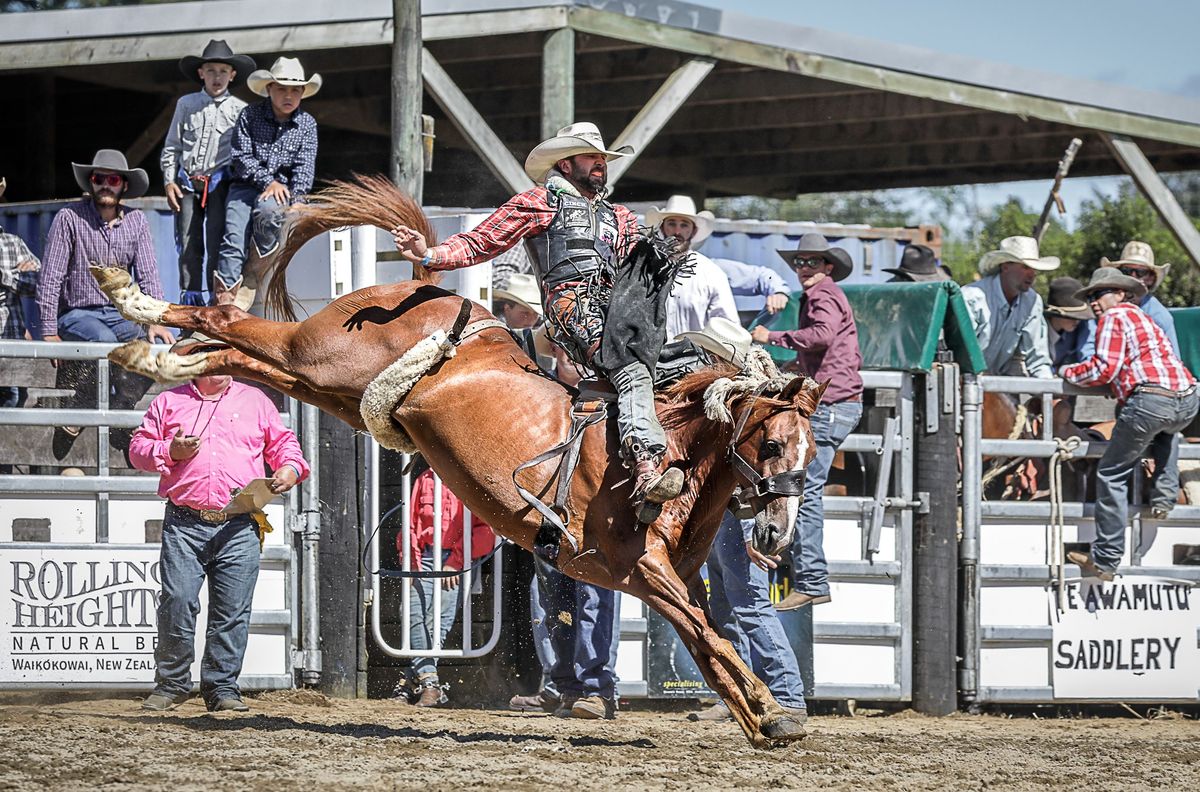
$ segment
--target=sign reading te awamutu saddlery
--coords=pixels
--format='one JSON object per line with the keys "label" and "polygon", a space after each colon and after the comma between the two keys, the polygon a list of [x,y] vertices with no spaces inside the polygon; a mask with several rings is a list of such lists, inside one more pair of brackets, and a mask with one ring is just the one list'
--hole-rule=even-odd
{"label": "sign reading te awamutu saddlery", "polygon": [[1200,624],[1200,613],[1190,582],[1137,576],[1128,576],[1106,583],[1092,578],[1066,583],[1061,611],[1056,607],[1053,589],[1049,594],[1053,632],[1052,656],[1054,696],[1063,699],[1195,699],[1200,681],[1200,652],[1197,648],[1197,629]]}
{"label": "sign reading te awamutu saddlery", "polygon": [[0,555],[0,682],[152,682],[154,675],[154,651],[157,633],[156,610],[160,586],[157,547],[68,548],[43,545],[30,547],[6,545]]}

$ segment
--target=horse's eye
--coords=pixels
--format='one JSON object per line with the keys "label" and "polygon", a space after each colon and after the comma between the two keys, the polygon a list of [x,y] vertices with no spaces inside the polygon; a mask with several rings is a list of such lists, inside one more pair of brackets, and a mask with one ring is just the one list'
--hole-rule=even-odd
{"label": "horse's eye", "polygon": [[778,441],[772,440],[766,440],[763,445],[762,454],[764,459],[774,458],[782,455],[783,451],[783,447]]}

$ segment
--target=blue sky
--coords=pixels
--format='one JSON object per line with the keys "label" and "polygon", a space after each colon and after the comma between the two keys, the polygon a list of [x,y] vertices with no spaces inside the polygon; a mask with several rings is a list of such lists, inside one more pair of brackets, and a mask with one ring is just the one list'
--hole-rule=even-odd
{"label": "blue sky", "polygon": [[[1004,0],[986,3],[976,0],[694,0],[700,4],[753,16],[1034,69],[1067,76],[1112,83],[1142,90],[1200,98],[1200,59],[1196,58],[1196,38],[1200,25],[1200,0],[1039,0]],[[978,192],[981,205],[995,204],[1014,194],[1040,209],[1050,182],[1044,181],[981,186]],[[1122,178],[1068,179],[1062,191],[1069,210],[1097,191],[1114,192]]]}

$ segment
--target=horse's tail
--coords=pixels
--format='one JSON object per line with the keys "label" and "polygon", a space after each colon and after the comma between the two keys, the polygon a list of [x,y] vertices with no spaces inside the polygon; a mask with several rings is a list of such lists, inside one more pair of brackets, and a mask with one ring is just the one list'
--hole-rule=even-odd
{"label": "horse's tail", "polygon": [[[380,175],[353,174],[352,181],[331,181],[329,186],[312,195],[309,202],[294,207],[295,219],[289,226],[285,240],[266,270],[270,280],[266,290],[265,303],[269,315],[289,321],[295,321],[296,317],[287,288],[286,271],[293,257],[305,243],[324,232],[347,226],[370,225],[389,230],[399,225],[406,225],[420,232],[431,246],[437,243],[434,232],[418,203],[400,191],[391,181]],[[436,274],[414,264],[414,279],[436,283]]]}

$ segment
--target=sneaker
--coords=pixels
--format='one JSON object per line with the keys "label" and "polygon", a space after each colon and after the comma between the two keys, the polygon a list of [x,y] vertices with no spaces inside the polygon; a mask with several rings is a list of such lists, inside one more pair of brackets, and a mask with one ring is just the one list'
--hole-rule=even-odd
{"label": "sneaker", "polygon": [[578,698],[572,705],[570,711],[570,717],[584,719],[598,719],[611,720],[615,718],[616,710],[616,702],[614,698],[607,698],[597,695]]}
{"label": "sneaker", "polygon": [[142,710],[159,712],[172,711],[188,700],[190,694],[182,694],[168,695],[155,692],[146,697],[143,701],[141,705]]}
{"label": "sneaker", "polygon": [[437,707],[448,703],[448,696],[445,692],[449,685],[443,685],[435,678],[421,682],[420,690],[416,700],[413,704],[417,707],[428,708]]}
{"label": "sneaker", "polygon": [[775,605],[776,611],[786,611],[797,610],[807,606],[827,603],[831,601],[831,595],[816,595],[803,593],[796,591],[792,591],[781,601]]}
{"label": "sneaker", "polygon": [[217,701],[208,707],[210,712],[246,712],[250,709],[240,697],[232,696],[218,699]]}
{"label": "sneaker", "polygon": [[726,705],[722,702],[719,702],[702,711],[689,713],[686,719],[692,722],[724,722],[733,720],[732,714]]}
{"label": "sneaker", "polygon": [[1067,553],[1066,558],[1067,562],[1075,564],[1080,567],[1085,575],[1098,578],[1103,581],[1113,581],[1115,576],[1115,571],[1111,570],[1105,570],[1099,567],[1090,553],[1086,553],[1075,551]]}
{"label": "sneaker", "polygon": [[511,711],[522,712],[540,712],[553,713],[560,705],[562,699],[544,689],[533,695],[515,695],[509,700],[508,707]]}

